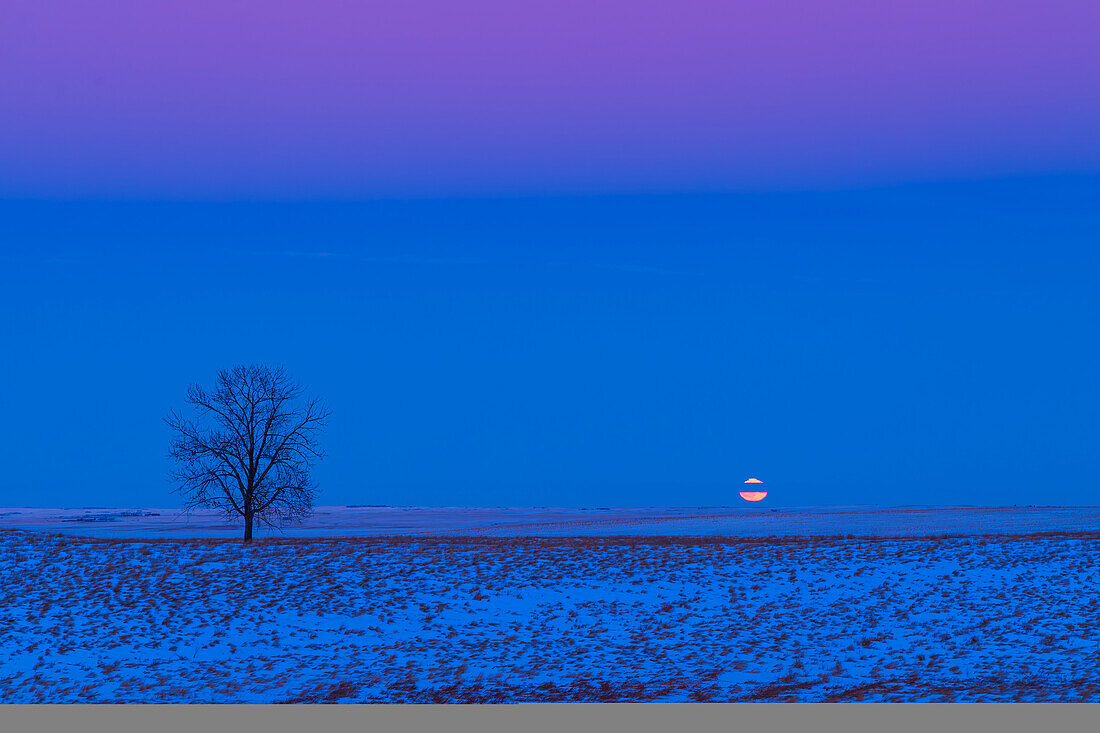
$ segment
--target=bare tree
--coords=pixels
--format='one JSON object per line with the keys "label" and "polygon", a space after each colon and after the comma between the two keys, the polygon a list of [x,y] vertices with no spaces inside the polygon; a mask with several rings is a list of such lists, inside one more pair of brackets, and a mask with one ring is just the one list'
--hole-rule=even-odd
{"label": "bare tree", "polygon": [[244,517],[244,542],[252,540],[254,519],[272,526],[277,522],[308,516],[312,508],[316,488],[310,477],[310,468],[325,455],[316,440],[329,414],[320,399],[303,397],[303,388],[280,367],[252,365],[219,370],[214,392],[193,384],[187,391],[187,401],[197,415],[191,420],[172,410],[164,420],[175,433],[168,456],[176,462],[170,476],[189,508],[205,507],[222,510],[227,515]]}

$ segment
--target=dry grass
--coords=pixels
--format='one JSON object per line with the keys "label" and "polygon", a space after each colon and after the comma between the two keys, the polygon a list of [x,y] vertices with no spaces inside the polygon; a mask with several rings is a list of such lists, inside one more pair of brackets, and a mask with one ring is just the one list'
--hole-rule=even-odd
{"label": "dry grass", "polygon": [[705,700],[1097,699],[1100,534],[1073,532],[922,538],[814,537],[810,538],[612,537],[565,538],[425,537],[261,540],[247,547],[231,540],[103,540],[3,531],[0,540],[0,634],[12,652],[0,665],[0,695],[12,702],[148,701],[457,702]]}

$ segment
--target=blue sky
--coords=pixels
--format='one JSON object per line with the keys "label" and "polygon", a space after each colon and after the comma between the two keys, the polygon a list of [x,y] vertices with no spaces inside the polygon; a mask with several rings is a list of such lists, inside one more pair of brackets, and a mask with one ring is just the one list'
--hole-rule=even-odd
{"label": "blue sky", "polygon": [[0,361],[0,445],[5,446],[1,505],[171,505],[163,414],[182,403],[189,382],[210,383],[218,367],[253,361],[282,363],[334,411],[325,441],[330,456],[317,471],[322,503],[621,506],[734,504],[740,483],[751,475],[766,479],[776,505],[871,503],[1096,504],[1100,478],[1100,352],[1096,337],[1100,177],[1050,177],[935,183],[852,190],[742,194],[382,200],[356,203],[44,202],[0,202],[0,297],[5,358]]}

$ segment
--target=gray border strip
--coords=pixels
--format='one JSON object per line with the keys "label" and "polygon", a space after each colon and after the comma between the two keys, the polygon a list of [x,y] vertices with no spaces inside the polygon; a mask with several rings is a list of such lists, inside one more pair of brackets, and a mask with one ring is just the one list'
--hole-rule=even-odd
{"label": "gray border strip", "polygon": [[712,731],[757,733],[807,731],[922,733],[962,731],[969,733],[1055,730],[1061,733],[1094,732],[1100,728],[1100,704],[1046,703],[974,703],[830,704],[792,703],[754,704],[642,703],[606,704],[533,703],[510,705],[375,705],[285,706],[263,705],[8,705],[0,707],[0,729],[14,733],[79,731],[183,733],[230,731],[237,733],[380,731],[401,733],[521,731],[533,733],[570,731],[691,733]]}

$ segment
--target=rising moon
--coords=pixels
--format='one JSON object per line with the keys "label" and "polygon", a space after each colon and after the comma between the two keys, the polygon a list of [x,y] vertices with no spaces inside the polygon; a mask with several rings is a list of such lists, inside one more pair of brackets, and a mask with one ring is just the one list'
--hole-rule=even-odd
{"label": "rising moon", "polygon": [[[741,498],[750,502],[757,502],[763,500],[767,495],[767,491],[755,490],[757,491],[741,491],[740,494]],[[750,478],[743,483],[750,484],[760,485],[760,488],[763,488],[763,481],[755,478]]]}

